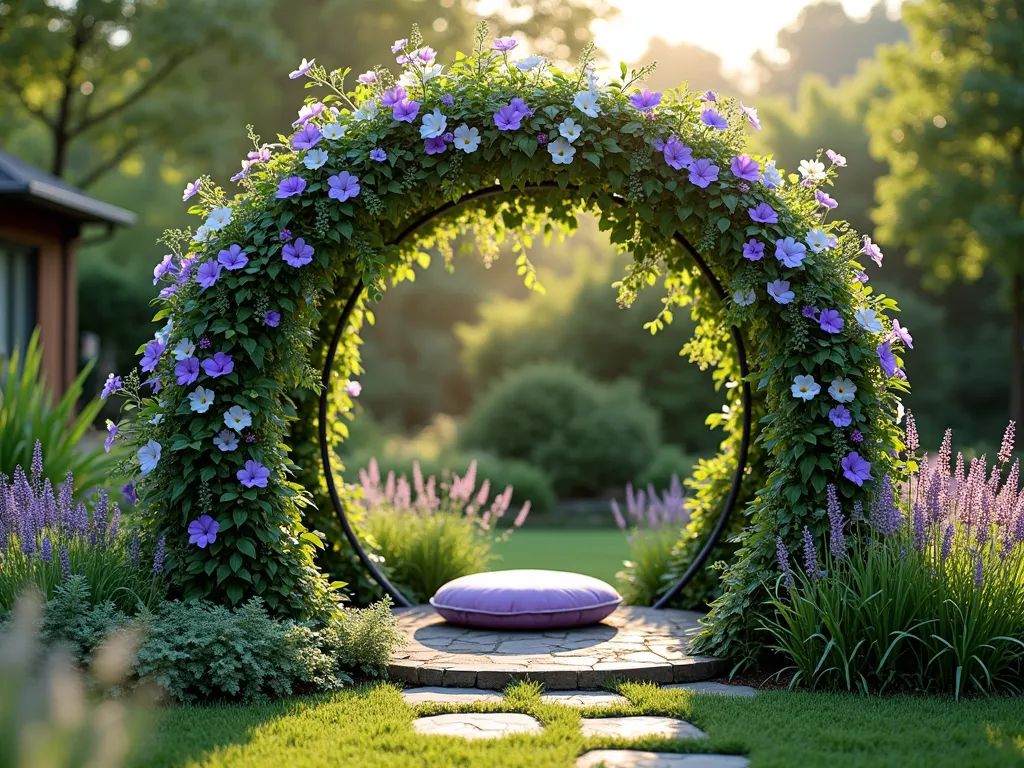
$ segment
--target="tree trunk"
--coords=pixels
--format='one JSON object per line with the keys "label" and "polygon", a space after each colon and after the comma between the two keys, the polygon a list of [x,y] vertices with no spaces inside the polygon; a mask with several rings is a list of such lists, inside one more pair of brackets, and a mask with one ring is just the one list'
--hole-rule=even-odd
{"label": "tree trunk", "polygon": [[1012,340],[1010,410],[1010,418],[1019,424],[1024,424],[1024,276],[1018,273],[1012,277]]}

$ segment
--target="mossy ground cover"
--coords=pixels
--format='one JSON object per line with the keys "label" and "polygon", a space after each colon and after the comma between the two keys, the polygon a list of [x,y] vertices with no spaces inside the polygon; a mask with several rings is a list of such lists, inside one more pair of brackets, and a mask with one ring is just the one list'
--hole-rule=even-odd
{"label": "mossy ground cover", "polygon": [[[766,691],[751,699],[659,689],[651,685],[624,683],[618,688],[631,704],[609,708],[579,710],[541,703],[536,689],[524,684],[509,689],[502,704],[408,706],[392,684],[368,685],[328,696],[288,699],[256,706],[179,707],[161,712],[134,765],[172,768],[414,768],[460,766],[507,768],[571,768],[577,756],[590,748],[620,748],[749,755],[753,768],[813,768],[943,767],[1002,768],[1024,765],[1024,699],[991,699],[954,702],[950,699],[901,697],[873,698],[842,695]],[[417,716],[458,711],[516,711],[534,715],[544,724],[544,734],[478,741],[414,734],[411,724]],[[699,741],[648,739],[629,742],[607,738],[582,738],[579,729],[580,716],[665,714],[686,719],[706,731],[710,739]]]}

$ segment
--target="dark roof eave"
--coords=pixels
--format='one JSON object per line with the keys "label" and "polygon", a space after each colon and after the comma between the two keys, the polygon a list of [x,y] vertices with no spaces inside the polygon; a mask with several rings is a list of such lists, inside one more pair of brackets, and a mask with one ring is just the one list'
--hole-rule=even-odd
{"label": "dark roof eave", "polygon": [[35,180],[28,182],[27,197],[48,202],[88,222],[109,223],[127,227],[134,225],[137,219],[136,214],[130,211],[60,187]]}

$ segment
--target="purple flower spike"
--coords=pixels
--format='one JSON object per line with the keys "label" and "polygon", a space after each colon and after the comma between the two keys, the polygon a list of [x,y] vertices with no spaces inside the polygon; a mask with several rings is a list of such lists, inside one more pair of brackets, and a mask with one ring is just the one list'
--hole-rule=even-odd
{"label": "purple flower spike", "polygon": [[766,202],[761,202],[754,208],[748,210],[751,219],[758,223],[764,223],[773,224],[778,223],[778,216],[776,211]]}
{"label": "purple flower spike", "polygon": [[306,182],[301,176],[293,176],[280,180],[276,196],[276,198],[283,199],[299,195],[306,189]]}
{"label": "purple flower spike", "polygon": [[780,535],[775,543],[777,544],[776,551],[778,563],[783,576],[784,583],[788,589],[792,590],[795,585],[789,558],[789,553]]}
{"label": "purple flower spike", "polygon": [[634,92],[629,98],[631,105],[636,109],[643,112],[649,111],[654,109],[661,104],[662,96],[662,92],[653,92],[646,90]]}
{"label": "purple flower spike", "polygon": [[236,476],[243,486],[250,488],[255,487],[266,488],[270,473],[269,469],[254,460],[247,460],[243,469],[237,472]]}
{"label": "purple flower spike", "polygon": [[203,361],[202,364],[203,371],[212,378],[215,378],[232,373],[234,365],[232,357],[224,352],[216,352],[214,356]]}
{"label": "purple flower spike", "polygon": [[189,544],[194,544],[203,549],[216,541],[216,535],[219,530],[219,523],[210,516],[204,514],[197,519],[191,522],[188,527],[189,539]]}
{"label": "purple flower spike", "polygon": [[803,526],[803,544],[805,568],[806,572],[811,579],[816,580],[822,578],[826,573],[821,569],[813,537],[809,530],[808,526]]}

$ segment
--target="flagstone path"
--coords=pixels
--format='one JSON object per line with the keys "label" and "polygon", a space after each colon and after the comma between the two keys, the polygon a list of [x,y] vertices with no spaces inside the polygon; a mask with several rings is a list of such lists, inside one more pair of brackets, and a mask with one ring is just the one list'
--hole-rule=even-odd
{"label": "flagstone path", "polygon": [[576,768],[747,768],[750,763],[746,757],[725,755],[661,753],[627,750],[593,750],[583,754],[576,762]]}

